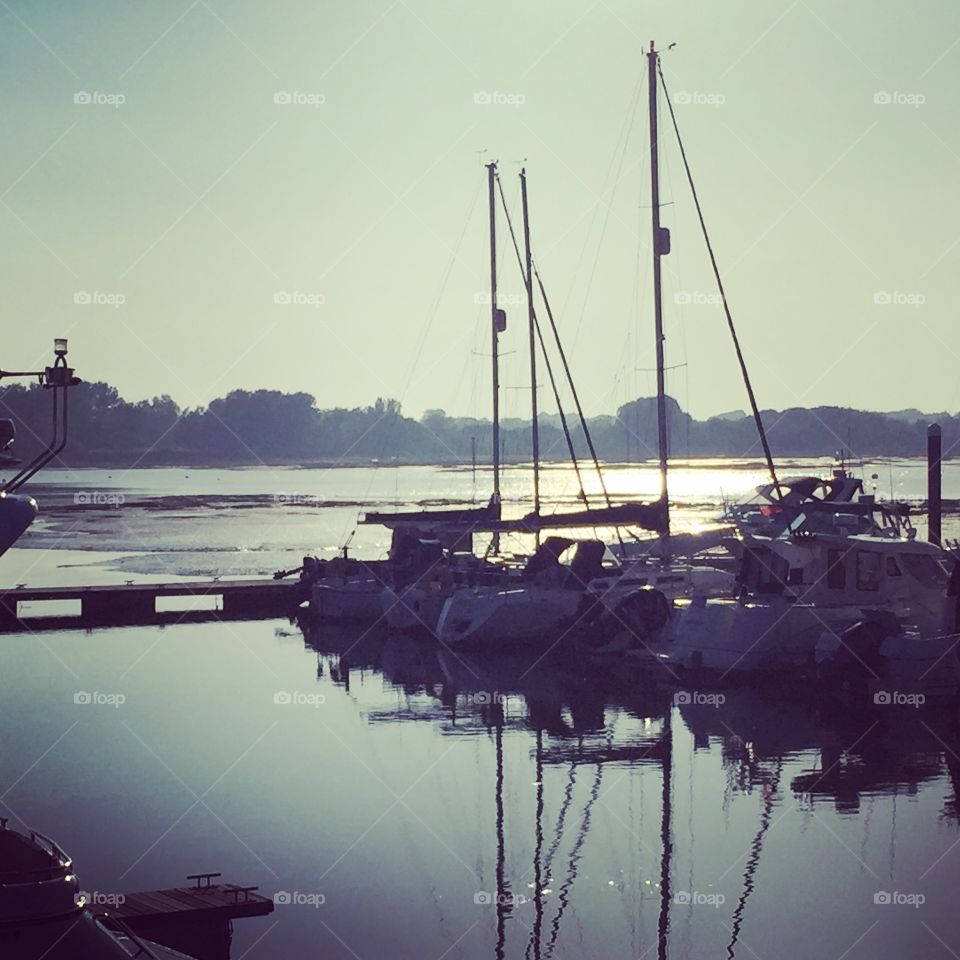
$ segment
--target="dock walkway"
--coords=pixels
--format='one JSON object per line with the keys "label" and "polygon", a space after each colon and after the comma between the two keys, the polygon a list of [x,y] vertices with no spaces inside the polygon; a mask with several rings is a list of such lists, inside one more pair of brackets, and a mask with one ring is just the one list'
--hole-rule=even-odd
{"label": "dock walkway", "polygon": [[[300,583],[295,580],[258,579],[230,580],[215,579],[162,583],[129,583],[114,585],[31,587],[26,585],[0,590],[0,631],[31,630],[68,627],[155,624],[214,619],[250,619],[282,615],[294,612],[301,598]],[[215,602],[212,609],[157,611],[157,597],[209,598]],[[79,613],[67,615],[58,612],[45,616],[42,611],[31,611],[30,616],[22,615],[21,604],[40,604],[52,601],[80,601]]]}

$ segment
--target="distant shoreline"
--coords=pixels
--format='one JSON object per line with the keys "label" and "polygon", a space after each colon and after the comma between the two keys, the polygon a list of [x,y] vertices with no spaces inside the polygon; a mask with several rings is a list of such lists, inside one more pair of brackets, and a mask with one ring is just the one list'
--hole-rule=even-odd
{"label": "distant shoreline", "polygon": [[[133,456],[76,462],[60,459],[51,462],[45,469],[79,470],[198,469],[242,470],[267,468],[331,470],[340,469],[423,467],[445,470],[471,471],[473,464],[453,459],[441,460],[394,459],[382,460],[359,458],[299,461],[288,459],[243,461],[172,459],[143,459]],[[670,462],[688,469],[712,468],[719,462],[735,463],[739,468],[766,470],[766,462],[760,458],[731,455],[711,454],[673,457]],[[837,464],[829,455],[795,454],[775,457],[777,467],[788,467],[793,463],[820,462],[820,470],[825,472]],[[922,456],[877,454],[848,460],[846,466],[855,470],[859,463],[911,462],[924,461]],[[612,469],[627,469],[637,467],[657,467],[657,459],[643,460],[599,460],[602,467]],[[544,458],[540,463],[546,470],[570,466],[569,458]],[[503,470],[530,469],[533,464],[528,460],[510,460],[500,464]],[[488,472],[493,468],[489,462],[477,462],[477,472]],[[944,465],[960,460],[959,455],[944,457]],[[589,459],[580,458],[581,467],[590,464]],[[0,469],[12,470],[11,465],[3,465]]]}

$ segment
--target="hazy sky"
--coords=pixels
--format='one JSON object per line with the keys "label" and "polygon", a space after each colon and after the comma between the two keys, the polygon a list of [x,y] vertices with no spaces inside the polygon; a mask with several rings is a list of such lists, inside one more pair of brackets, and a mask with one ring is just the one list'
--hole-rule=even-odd
{"label": "hazy sky", "polygon": [[[483,160],[497,159],[516,214],[518,160],[526,158],[535,250],[589,413],[607,412],[634,396],[653,392],[645,89],[637,106],[647,40],[676,44],[663,63],[760,401],[772,407],[834,403],[875,409],[960,407],[960,338],[957,333],[960,183],[960,5],[872,0],[716,3],[540,0],[522,3],[409,0],[336,3],[167,0],[149,3],[0,0],[3,148],[0,171],[5,368],[40,361],[52,336],[67,334],[81,376],[111,381],[131,400],[164,393],[192,406],[237,387],[309,391],[322,406],[370,404],[378,395],[398,397],[411,415],[436,406],[461,414],[487,414],[489,398],[486,217]],[[675,250],[665,263],[667,351],[672,393],[698,417],[746,405],[674,142],[664,127],[662,199]],[[526,307],[517,304],[503,340],[505,414],[527,413]],[[503,228],[502,287],[509,296],[523,286]]]}

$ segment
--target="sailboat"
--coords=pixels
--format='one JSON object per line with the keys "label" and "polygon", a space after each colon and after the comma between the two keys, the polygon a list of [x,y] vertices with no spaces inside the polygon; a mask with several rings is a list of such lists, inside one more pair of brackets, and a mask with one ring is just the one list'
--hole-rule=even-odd
{"label": "sailboat", "polygon": [[[808,479],[783,483],[778,477],[671,102],[665,98],[770,477],[755,503],[742,505],[727,514],[739,534],[733,545],[738,565],[736,599],[699,596],[679,600],[666,594],[670,616],[639,620],[604,612],[577,637],[590,652],[627,656],[651,667],[666,666],[674,676],[678,670],[747,675],[770,669],[796,670],[836,655],[846,633],[867,616],[875,623],[859,628],[858,643],[875,646],[878,631],[885,634],[890,664],[917,659],[918,672],[939,654],[956,674],[957,658],[949,637],[935,642],[914,643],[907,654],[903,635],[883,621],[884,614],[899,613],[907,628],[927,636],[955,628],[947,601],[945,556],[937,545],[919,543],[892,514],[884,517],[885,528],[874,519],[878,505],[842,470],[822,489]],[[670,236],[660,222],[657,88],[666,88],[658,52],[652,42],[647,57],[648,70],[653,259],[653,291],[657,360],[657,398],[660,483],[665,520],[658,552],[666,559],[671,559],[660,258],[670,253]],[[663,605],[647,602],[651,610]]]}

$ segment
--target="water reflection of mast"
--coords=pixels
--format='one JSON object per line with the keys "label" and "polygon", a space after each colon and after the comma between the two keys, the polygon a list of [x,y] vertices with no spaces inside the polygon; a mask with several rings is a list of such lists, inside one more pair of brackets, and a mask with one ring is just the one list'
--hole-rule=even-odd
{"label": "water reflection of mast", "polygon": [[570,890],[577,876],[580,856],[589,829],[593,807],[599,796],[603,770],[603,765],[598,760],[595,778],[587,801],[584,807],[580,828],[570,853],[567,875],[559,891],[558,900],[559,906],[551,924],[551,933],[546,953],[547,958],[552,957],[558,936],[561,919],[569,902]]}
{"label": "water reflection of mast", "polygon": [[[537,797],[535,821],[534,880],[535,902],[535,916],[531,940],[534,960],[541,960],[541,940],[543,916],[543,878],[541,861],[543,844],[543,826],[542,821],[544,809],[543,764],[542,754],[543,742],[543,731],[538,728],[536,735],[536,767]],[[528,945],[527,956],[531,953]]]}
{"label": "water reflection of mast", "polygon": [[504,781],[503,746],[503,712],[501,703],[494,703],[490,708],[495,725],[496,767],[496,778],[495,795],[497,846],[496,885],[497,940],[495,956],[497,960],[504,960],[505,953],[506,913],[505,850],[503,791]]}
{"label": "water reflection of mast", "polygon": [[664,718],[664,726],[663,737],[666,747],[662,754],[662,801],[661,834],[662,847],[660,893],[661,897],[658,925],[658,960],[666,960],[668,953],[669,913],[670,895],[670,874],[672,854],[671,814],[672,804],[672,709],[672,705],[667,708]]}
{"label": "water reflection of mast", "polygon": [[752,842],[744,873],[744,886],[732,918],[731,938],[726,950],[729,960],[733,960],[736,945],[739,939],[746,903],[755,886],[754,878],[759,862],[763,839],[771,823],[774,799],[779,786],[783,763],[782,758],[777,761],[776,771],[772,783],[765,785],[765,800],[759,828]]}

